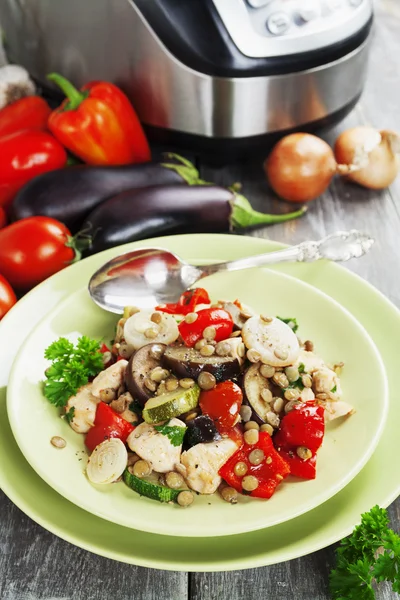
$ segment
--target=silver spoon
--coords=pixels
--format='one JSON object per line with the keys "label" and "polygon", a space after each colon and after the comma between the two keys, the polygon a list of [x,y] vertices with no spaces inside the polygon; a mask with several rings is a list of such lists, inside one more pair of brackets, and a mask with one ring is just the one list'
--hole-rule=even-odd
{"label": "silver spoon", "polygon": [[135,305],[140,308],[151,308],[159,304],[176,302],[182,293],[200,279],[222,271],[231,271],[264,266],[284,262],[311,262],[322,259],[334,261],[344,261],[362,256],[368,252],[374,242],[373,238],[355,230],[347,232],[338,232],[328,236],[317,242],[310,241],[279,251],[248,257],[233,261],[199,266],[190,265],[168,250],[160,248],[143,248],[117,256],[102,266],[91,278],[89,284],[89,292],[94,302],[104,309],[116,313],[122,313],[125,306]]}

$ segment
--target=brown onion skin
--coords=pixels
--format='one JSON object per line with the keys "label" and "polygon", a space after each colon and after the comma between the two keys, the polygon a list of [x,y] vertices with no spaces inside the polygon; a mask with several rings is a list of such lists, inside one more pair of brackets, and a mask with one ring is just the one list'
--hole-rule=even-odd
{"label": "brown onion skin", "polygon": [[365,144],[373,143],[377,136],[381,135],[381,142],[368,154],[368,164],[363,168],[349,173],[344,177],[351,181],[369,189],[381,190],[387,187],[396,179],[399,169],[399,163],[395,153],[392,151],[388,137],[393,132],[379,131],[371,127],[364,126],[360,126],[345,131],[336,139],[334,150],[336,159],[339,164],[347,165],[351,165],[356,162],[357,156]]}
{"label": "brown onion skin", "polygon": [[278,196],[287,201],[299,203],[308,202],[318,197],[327,189],[336,171],[336,161],[332,150],[326,142],[316,136],[305,133],[295,133],[282,138],[274,147],[264,163],[264,169],[271,187]]}

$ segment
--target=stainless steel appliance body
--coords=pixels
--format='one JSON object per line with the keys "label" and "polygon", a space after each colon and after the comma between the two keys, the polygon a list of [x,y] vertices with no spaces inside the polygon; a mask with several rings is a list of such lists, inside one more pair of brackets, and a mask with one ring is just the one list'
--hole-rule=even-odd
{"label": "stainless steel appliance body", "polygon": [[4,33],[6,51],[10,60],[26,67],[41,84],[46,85],[46,74],[53,71],[61,72],[78,86],[94,78],[114,81],[129,94],[144,124],[160,132],[174,132],[179,136],[194,136],[200,140],[227,139],[248,143],[263,136],[338,120],[354,105],[362,90],[365,79],[372,18],[372,0],[0,0],[0,22]]}

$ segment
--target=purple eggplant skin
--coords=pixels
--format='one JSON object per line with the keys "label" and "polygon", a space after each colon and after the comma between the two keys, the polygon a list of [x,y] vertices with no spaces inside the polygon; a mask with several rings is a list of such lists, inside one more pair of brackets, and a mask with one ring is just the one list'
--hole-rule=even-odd
{"label": "purple eggplant skin", "polygon": [[225,232],[230,230],[231,204],[234,199],[234,192],[222,187],[210,185],[169,185],[167,186],[156,186],[124,192],[108,200],[96,208],[87,218],[83,225],[83,229],[93,236],[92,245],[84,255],[93,254],[118,245],[157,236],[184,233],[207,232]]}
{"label": "purple eggplant skin", "polygon": [[122,166],[106,166],[102,167],[79,165],[53,171],[40,175],[23,187],[14,200],[11,209],[11,220],[15,221],[23,218],[40,215],[54,218],[64,223],[72,233],[76,233],[80,228],[85,218],[99,205],[109,198],[127,190],[143,188],[148,186],[165,185],[181,185],[186,183],[183,177],[174,170],[157,163],[144,163]]}
{"label": "purple eggplant skin", "polygon": [[248,405],[252,410],[251,420],[261,425],[267,422],[267,414],[271,409],[267,403],[262,400],[261,393],[263,389],[271,389],[273,396],[275,391],[272,387],[269,379],[264,378],[259,371],[260,363],[254,363],[246,369],[243,375],[241,388],[244,391],[243,404]]}
{"label": "purple eggplant skin", "polygon": [[196,380],[202,371],[212,373],[218,382],[236,378],[240,373],[240,365],[238,360],[233,357],[221,357],[214,355],[210,357],[204,357],[196,349],[183,346],[168,346],[163,355],[162,360],[162,365],[173,373],[177,378],[191,378]]}
{"label": "purple eggplant skin", "polygon": [[154,395],[144,384],[146,378],[154,368],[161,366],[161,357],[167,347],[163,344],[148,344],[135,352],[130,359],[125,374],[125,384],[127,389],[135,400],[143,407],[147,400]]}

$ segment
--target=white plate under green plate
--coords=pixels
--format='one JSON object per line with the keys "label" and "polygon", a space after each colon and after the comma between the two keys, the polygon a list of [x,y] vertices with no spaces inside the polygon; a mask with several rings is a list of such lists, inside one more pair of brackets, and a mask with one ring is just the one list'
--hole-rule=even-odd
{"label": "white plate under green plate", "polygon": [[[70,503],[54,491],[31,469],[15,442],[7,419],[5,403],[5,387],[12,361],[25,337],[39,320],[62,299],[85,285],[88,275],[106,259],[123,251],[125,247],[92,258],[68,269],[47,281],[24,298],[0,323],[0,456],[0,482],[3,490],[24,512],[41,525],[66,540],[88,550],[114,559],[148,567],[189,571],[216,571],[249,568],[271,564],[294,558],[327,546],[350,532],[360,518],[360,514],[376,504],[386,506],[400,494],[400,462],[392,460],[398,449],[398,423],[400,419],[400,404],[397,399],[398,377],[398,340],[400,336],[400,313],[393,305],[371,286],[345,269],[332,264],[309,264],[281,265],[275,269],[295,276],[312,284],[340,302],[362,323],[375,342],[383,358],[388,375],[390,399],[389,416],[381,439],[373,456],[357,477],[340,492],[313,511],[280,525],[250,533],[216,538],[199,538],[195,540],[145,533],[116,525],[94,516]],[[253,238],[196,235],[153,240],[146,244],[163,245],[189,259],[195,256],[205,259],[232,259],[280,248],[275,243]]]}
{"label": "white plate under green plate", "polygon": [[[216,275],[202,282],[213,301],[223,297],[233,301],[236,297],[262,314],[296,317],[300,325],[298,333],[305,339],[312,339],[318,352],[328,363],[345,362],[342,380],[344,397],[354,405],[356,412],[351,418],[341,419],[329,425],[318,458],[317,478],[311,481],[288,478],[269,501],[240,496],[234,509],[217,494],[196,497],[190,510],[183,510],[176,504],[163,504],[135,493],[123,483],[95,486],[90,483],[85,474],[87,459],[83,435],[76,434],[65,421],[59,418],[59,411],[44,398],[42,391],[44,372],[49,364],[44,358],[44,349],[61,336],[76,338],[81,335],[109,340],[113,337],[117,318],[93,304],[86,287],[70,295],[41,321],[26,340],[17,357],[10,376],[7,395],[8,416],[16,440],[25,457],[38,474],[52,487],[70,501],[96,515],[120,525],[158,534],[197,537],[219,536],[242,533],[272,526],[303,514],[329,499],[357,475],[374,451],[384,427],[388,405],[386,374],[379,354],[365,329],[339,304],[317,289],[290,276],[274,271],[255,269]],[[67,440],[67,447],[62,452],[51,445],[50,440],[55,434]]]}

